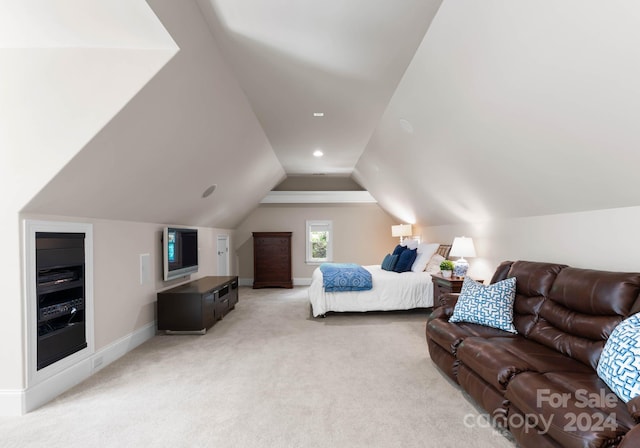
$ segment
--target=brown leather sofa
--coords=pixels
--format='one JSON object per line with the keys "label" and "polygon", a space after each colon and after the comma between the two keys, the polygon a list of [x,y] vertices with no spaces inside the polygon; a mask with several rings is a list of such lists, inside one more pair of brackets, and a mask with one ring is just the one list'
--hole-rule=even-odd
{"label": "brown leather sofa", "polygon": [[457,298],[454,294],[443,297],[444,305],[434,310],[426,324],[426,334],[430,356],[435,364],[483,408],[496,425],[507,429],[522,448],[560,447],[640,447],[640,396],[626,403],[617,398],[595,372],[605,342],[617,324],[627,317],[640,311],[640,274],[611,272],[572,268],[565,265],[537,262],[518,261],[501,263],[490,282],[493,283],[516,276],[516,298],[514,304],[514,324],[519,334],[465,322],[449,323]]}

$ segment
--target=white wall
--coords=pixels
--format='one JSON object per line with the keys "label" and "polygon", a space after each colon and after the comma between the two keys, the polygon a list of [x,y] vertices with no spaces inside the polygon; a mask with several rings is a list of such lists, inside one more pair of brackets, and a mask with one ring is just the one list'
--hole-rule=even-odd
{"label": "white wall", "polygon": [[[187,278],[166,282],[162,281],[162,254],[161,237],[163,224],[145,223],[26,214],[14,225],[17,230],[26,219],[42,221],[88,223],[93,226],[94,344],[96,352],[109,349],[107,358],[113,360],[113,353],[123,354],[127,349],[113,347],[129,339],[139,339],[141,332],[148,334],[156,319],[156,292],[189,280]],[[6,414],[11,415],[19,414],[25,406],[29,410],[34,402],[42,403],[42,396],[51,398],[56,395],[50,391],[43,392],[39,384],[27,385],[25,329],[26,325],[24,310],[26,298],[18,301],[15,297],[25,297],[21,290],[20,262],[16,259],[12,266],[14,275],[7,277],[6,286],[14,295],[3,294],[3,316],[21,316],[15,319],[7,319],[7,324],[0,327],[0,334],[3,338],[2,351],[3,367],[0,371],[0,415]],[[216,252],[217,236],[221,234],[229,235],[233,245],[234,231],[227,229],[199,227],[199,272],[191,276],[191,280],[209,275],[217,275],[217,259]],[[69,370],[58,375],[50,387],[58,387],[58,394],[85,377]],[[140,254],[149,254],[151,273],[149,281],[141,285],[140,272]],[[5,248],[11,248],[17,239],[8,238]],[[60,378],[66,376],[69,371],[69,377],[65,380]],[[23,250],[16,245],[16,252]],[[30,395],[33,385],[35,392]]]}
{"label": "white wall", "polygon": [[[144,0],[129,1],[119,0],[108,5],[97,0],[68,2],[56,5],[56,14],[46,14],[51,8],[50,2],[35,0],[43,9],[33,8],[34,3],[17,0],[6,0],[0,8],[0,83],[4,88],[0,90],[0,184],[4,187],[0,215],[0,226],[5,254],[0,260],[0,269],[5,279],[2,302],[4,324],[0,329],[0,337],[4,342],[0,351],[0,391],[24,388],[25,378],[23,351],[23,308],[21,278],[21,231],[20,210],[145,83],[175,54],[177,48]],[[67,23],[73,17],[84,17],[83,21]],[[142,28],[147,38],[138,36]],[[104,26],[97,26],[96,19]]]}
{"label": "white wall", "polygon": [[478,256],[470,259],[470,276],[488,281],[499,263],[506,260],[525,260],[564,263],[575,267],[615,271],[640,272],[640,255],[636,252],[640,246],[640,233],[637,228],[640,221],[640,206],[592,211],[522,218],[503,219],[474,224],[469,224],[423,227],[422,232],[423,236],[432,241],[451,242],[455,236],[467,236],[473,238]]}
{"label": "white wall", "polygon": [[[156,292],[184,282],[188,279],[179,279],[164,283],[162,276],[162,248],[160,242],[164,225],[160,224],[49,216],[31,215],[24,218],[53,221],[65,221],[89,223],[93,224],[94,240],[94,272],[95,348],[98,350],[119,339],[128,335],[150,323],[154,322],[156,317]],[[199,227],[199,272],[191,276],[191,280],[210,275],[217,275],[216,243],[218,234],[233,235],[233,230]],[[152,276],[148,284],[140,285],[140,254],[149,254]]]}

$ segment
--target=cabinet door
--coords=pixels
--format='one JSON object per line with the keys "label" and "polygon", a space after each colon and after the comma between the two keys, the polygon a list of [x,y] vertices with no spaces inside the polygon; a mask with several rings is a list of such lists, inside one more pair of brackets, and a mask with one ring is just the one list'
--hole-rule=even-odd
{"label": "cabinet door", "polygon": [[238,294],[238,284],[237,280],[234,280],[231,284],[231,288],[229,300],[229,304],[230,310],[234,308],[239,299]]}
{"label": "cabinet door", "polygon": [[215,297],[216,295],[213,291],[205,293],[203,296],[202,303],[203,308],[202,312],[203,316],[203,324],[204,328],[210,328],[215,322]]}

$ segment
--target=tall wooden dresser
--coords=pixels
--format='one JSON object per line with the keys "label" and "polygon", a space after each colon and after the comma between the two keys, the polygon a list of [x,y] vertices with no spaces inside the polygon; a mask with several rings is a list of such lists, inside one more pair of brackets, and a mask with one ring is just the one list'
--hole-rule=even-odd
{"label": "tall wooden dresser", "polygon": [[253,288],[276,287],[293,288],[292,276],[291,255],[291,238],[292,232],[253,232],[254,266],[254,277]]}

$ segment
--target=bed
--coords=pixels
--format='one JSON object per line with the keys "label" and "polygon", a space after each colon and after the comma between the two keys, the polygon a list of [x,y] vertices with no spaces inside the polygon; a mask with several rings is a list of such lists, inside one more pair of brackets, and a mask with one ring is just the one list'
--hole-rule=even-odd
{"label": "bed", "polygon": [[[404,310],[432,307],[434,302],[433,296],[432,271],[412,272],[398,272],[383,270],[380,265],[370,265],[362,267],[371,273],[373,286],[371,290],[336,292],[326,292],[323,285],[323,276],[320,268],[315,268],[308,292],[313,317],[323,316],[328,312],[354,312]],[[436,254],[447,258],[451,245],[440,245]]]}

